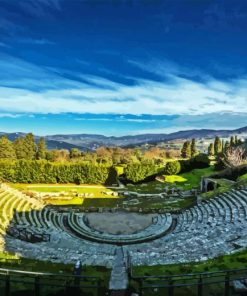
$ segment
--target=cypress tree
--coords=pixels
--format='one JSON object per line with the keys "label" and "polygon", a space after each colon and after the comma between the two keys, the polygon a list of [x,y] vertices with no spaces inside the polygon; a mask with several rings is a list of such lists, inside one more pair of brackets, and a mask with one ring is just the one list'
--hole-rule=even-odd
{"label": "cypress tree", "polygon": [[208,148],[208,155],[210,156],[214,156],[214,144],[212,143],[211,142]]}
{"label": "cypress tree", "polygon": [[214,149],[215,155],[220,155],[218,154],[222,153],[222,143],[219,137],[217,135],[214,142]]}
{"label": "cypress tree", "polygon": [[191,144],[191,157],[193,157],[197,154],[196,143],[194,138],[193,137]]}
{"label": "cypress tree", "polygon": [[235,135],[235,145],[239,144],[239,140],[237,135]]}
{"label": "cypress tree", "polygon": [[223,139],[222,140],[221,144],[222,142],[222,152],[224,152],[225,143]]}
{"label": "cypress tree", "polygon": [[230,145],[231,147],[235,145],[235,140],[234,136],[231,136],[230,141]]}
{"label": "cypress tree", "polygon": [[184,158],[190,158],[191,156],[191,145],[190,141],[186,141],[186,143],[185,141],[181,150],[181,156]]}
{"label": "cypress tree", "polygon": [[37,148],[37,159],[45,159],[46,157],[46,143],[44,137],[41,137],[38,143]]}

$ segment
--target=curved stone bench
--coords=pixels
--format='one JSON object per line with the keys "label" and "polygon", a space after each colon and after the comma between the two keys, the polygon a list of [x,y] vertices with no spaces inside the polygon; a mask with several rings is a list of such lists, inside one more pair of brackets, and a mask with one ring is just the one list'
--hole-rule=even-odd
{"label": "curved stone bench", "polygon": [[89,227],[85,222],[83,214],[78,214],[72,213],[63,219],[65,219],[65,223],[70,231],[79,237],[85,239],[103,243],[114,244],[119,245],[128,244],[132,244],[150,241],[155,239],[164,235],[168,232],[172,225],[172,215],[168,214],[158,217],[162,220],[156,222],[155,224],[152,224],[143,230],[133,234],[115,235],[106,233],[102,233]]}

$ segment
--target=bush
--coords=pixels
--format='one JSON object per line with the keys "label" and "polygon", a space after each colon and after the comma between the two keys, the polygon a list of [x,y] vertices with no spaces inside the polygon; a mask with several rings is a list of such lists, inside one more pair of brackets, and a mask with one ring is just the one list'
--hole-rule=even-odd
{"label": "bush", "polygon": [[171,161],[173,162],[168,162],[165,167],[164,173],[166,174],[164,175],[174,175],[178,174],[181,170],[181,166],[179,162],[177,161]]}
{"label": "bush", "polygon": [[[231,168],[227,168],[221,171],[216,173],[217,174],[212,175],[213,178],[224,178],[229,179],[234,181],[238,180],[239,177],[245,174],[247,174],[247,165],[242,165],[237,167]],[[242,181],[244,180],[240,180],[238,181]]]}
{"label": "bush", "polygon": [[192,158],[187,160],[180,160],[181,170],[182,173],[188,172],[194,169],[206,168],[209,167],[210,163],[210,160],[207,154],[199,153],[201,154],[199,154]]}
{"label": "bush", "polygon": [[134,183],[139,182],[149,177],[150,176],[157,174],[158,170],[159,172],[159,167],[152,163],[144,162],[146,163],[133,163],[128,165],[125,170],[126,178]]}
{"label": "bush", "polygon": [[210,160],[207,154],[205,154],[201,153],[195,156],[195,157],[191,159],[191,164],[193,167],[194,168],[205,168],[209,166],[210,164]]}

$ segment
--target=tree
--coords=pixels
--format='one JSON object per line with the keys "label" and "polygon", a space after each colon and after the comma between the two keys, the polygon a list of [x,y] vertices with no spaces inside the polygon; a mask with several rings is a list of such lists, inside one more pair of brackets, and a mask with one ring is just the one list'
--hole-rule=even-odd
{"label": "tree", "polygon": [[0,139],[0,158],[11,159],[15,159],[16,157],[15,151],[13,146],[12,142],[8,140],[7,136],[2,136]]}
{"label": "tree", "polygon": [[111,155],[111,151],[106,147],[100,147],[96,150],[97,160],[100,164],[105,163],[105,164],[107,163],[111,163],[112,156]]}
{"label": "tree", "polygon": [[193,137],[191,144],[191,157],[193,157],[197,154],[196,143],[194,138]]}
{"label": "tree", "polygon": [[232,147],[236,144],[235,141],[235,137],[233,136],[231,136],[230,141],[230,146]]}
{"label": "tree", "polygon": [[208,155],[210,156],[214,156],[214,144],[212,143],[211,142],[208,148]]}
{"label": "tree", "polygon": [[201,154],[197,154],[194,158],[193,157],[190,161],[192,168],[205,168],[209,166],[210,165],[210,161],[208,155],[203,153],[199,153]]}
{"label": "tree", "polygon": [[37,150],[37,147],[35,142],[34,137],[32,133],[29,133],[25,136],[24,141],[24,148],[26,155],[25,159],[31,159],[29,160],[35,159]]}
{"label": "tree", "polygon": [[221,143],[222,147],[222,154],[224,151],[225,143],[223,139],[222,139]]}
{"label": "tree", "polygon": [[46,147],[46,143],[44,137],[41,137],[38,143],[37,152],[37,159],[45,159],[46,157],[46,151],[47,153],[46,149],[47,151]]}
{"label": "tree", "polygon": [[168,175],[176,175],[180,172],[181,168],[181,166],[179,162],[177,161],[170,161],[172,162],[167,162],[166,166],[165,167],[165,174]]}
{"label": "tree", "polygon": [[191,156],[191,145],[190,141],[185,141],[187,142],[184,142],[181,152],[181,156],[184,158],[190,158]]}
{"label": "tree", "polygon": [[222,143],[219,137],[217,135],[214,142],[214,151],[216,156],[217,154],[217,156],[222,153]]}
{"label": "tree", "polygon": [[81,151],[77,148],[71,148],[70,153],[70,158],[79,158],[81,155]]}
{"label": "tree", "polygon": [[112,167],[109,169],[109,173],[107,178],[105,182],[105,185],[108,186],[118,185],[118,174],[116,168]]}
{"label": "tree", "polygon": [[235,135],[235,145],[239,144],[239,140],[237,135]]}
{"label": "tree", "polygon": [[46,159],[53,162],[67,162],[69,159],[69,151],[65,149],[57,150],[59,149],[53,149],[55,150],[50,150],[46,152]]}
{"label": "tree", "polygon": [[25,159],[26,157],[25,140],[23,137],[20,137],[16,139],[13,143],[14,148],[17,159]]}
{"label": "tree", "polygon": [[148,177],[154,175],[158,172],[158,170],[157,166],[151,163],[146,162],[146,163],[137,162],[128,165],[125,170],[126,178],[134,182],[138,182],[143,180]]}

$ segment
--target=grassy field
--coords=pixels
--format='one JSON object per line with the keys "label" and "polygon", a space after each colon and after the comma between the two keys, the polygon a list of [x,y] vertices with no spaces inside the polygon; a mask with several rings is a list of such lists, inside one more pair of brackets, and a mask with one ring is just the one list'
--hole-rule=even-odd
{"label": "grassy field", "polygon": [[209,176],[216,171],[214,171],[214,166],[209,166],[211,167],[200,169],[195,169],[189,172],[183,173],[178,176],[180,176],[187,180],[186,181],[182,183],[183,182],[179,182],[178,187],[182,189],[183,190],[189,190],[193,188],[197,188],[199,186],[202,176],[207,177]]}
{"label": "grassy field", "polygon": [[[134,211],[148,211],[151,209],[159,209],[167,211],[172,210],[176,210],[193,205],[194,203],[194,198],[187,198],[183,200],[179,199],[168,199],[153,196],[152,198],[148,197],[124,197],[123,194],[124,191],[134,192],[144,194],[152,194],[163,193],[168,188],[176,186],[183,190],[187,190],[198,187],[202,176],[208,176],[214,172],[214,168],[212,166],[204,169],[196,169],[178,176],[169,176],[168,179],[173,182],[165,182],[153,181],[140,184],[128,184],[124,189],[122,188],[106,187],[102,185],[90,185],[60,184],[10,184],[15,188],[27,192],[47,193],[48,197],[44,199],[47,204],[58,205],[74,205],[82,206],[84,209],[91,208],[105,207],[110,208],[128,208]],[[61,198],[57,197],[57,193],[61,193]],[[118,196],[114,196],[114,192],[118,192]]]}
{"label": "grassy field", "polygon": [[160,193],[164,192],[164,191],[167,186],[170,187],[174,187],[175,185],[183,190],[189,190],[193,188],[197,188],[199,186],[201,179],[201,177],[205,176],[205,177],[209,176],[213,173],[215,172],[213,166],[209,166],[211,167],[200,169],[195,169],[189,172],[183,173],[176,176],[165,176],[166,180],[166,182],[153,181],[151,182],[140,184],[128,184],[126,187],[127,190],[142,193]]}
{"label": "grassy field", "polygon": [[164,192],[165,188],[167,185],[167,184],[159,182],[160,181],[153,181],[149,182],[140,184],[134,184],[136,185],[131,184],[127,184],[125,189],[127,190],[125,191],[130,191],[135,192],[147,194],[152,193],[160,193]]}
{"label": "grassy field", "polygon": [[[82,210],[86,210],[86,209],[102,207],[109,208],[128,209],[135,212],[141,211],[144,212],[149,212],[153,210],[161,210],[166,212],[169,211],[179,210],[194,205],[195,201],[195,197],[190,197],[183,199],[174,199],[170,200],[162,199],[159,197],[153,197],[149,198],[145,197],[140,197],[136,198],[129,198],[107,199],[85,199],[82,205]],[[130,203],[135,199],[136,203]]]}
{"label": "grassy field", "polygon": [[15,184],[11,184],[11,186],[19,190],[27,191],[27,190],[39,192],[52,192],[56,193],[60,192],[64,192],[69,193],[67,192],[88,193],[92,193],[97,197],[105,197],[104,191],[105,192],[113,192],[112,188],[101,185],[87,185],[63,184],[65,185],[59,184],[23,184],[17,183]]}
{"label": "grassy field", "polygon": [[[24,192],[28,192],[47,193],[51,198],[45,198],[45,202],[49,204],[58,205],[82,205],[88,199],[109,199],[111,200],[119,197],[111,195],[115,190],[112,188],[106,187],[102,185],[83,185],[67,184],[63,185],[59,184],[17,184],[10,184],[14,188],[20,190]],[[52,197],[53,192],[55,196],[57,193],[61,193],[61,198],[52,198]],[[83,197],[84,194],[88,195],[87,197]]]}

